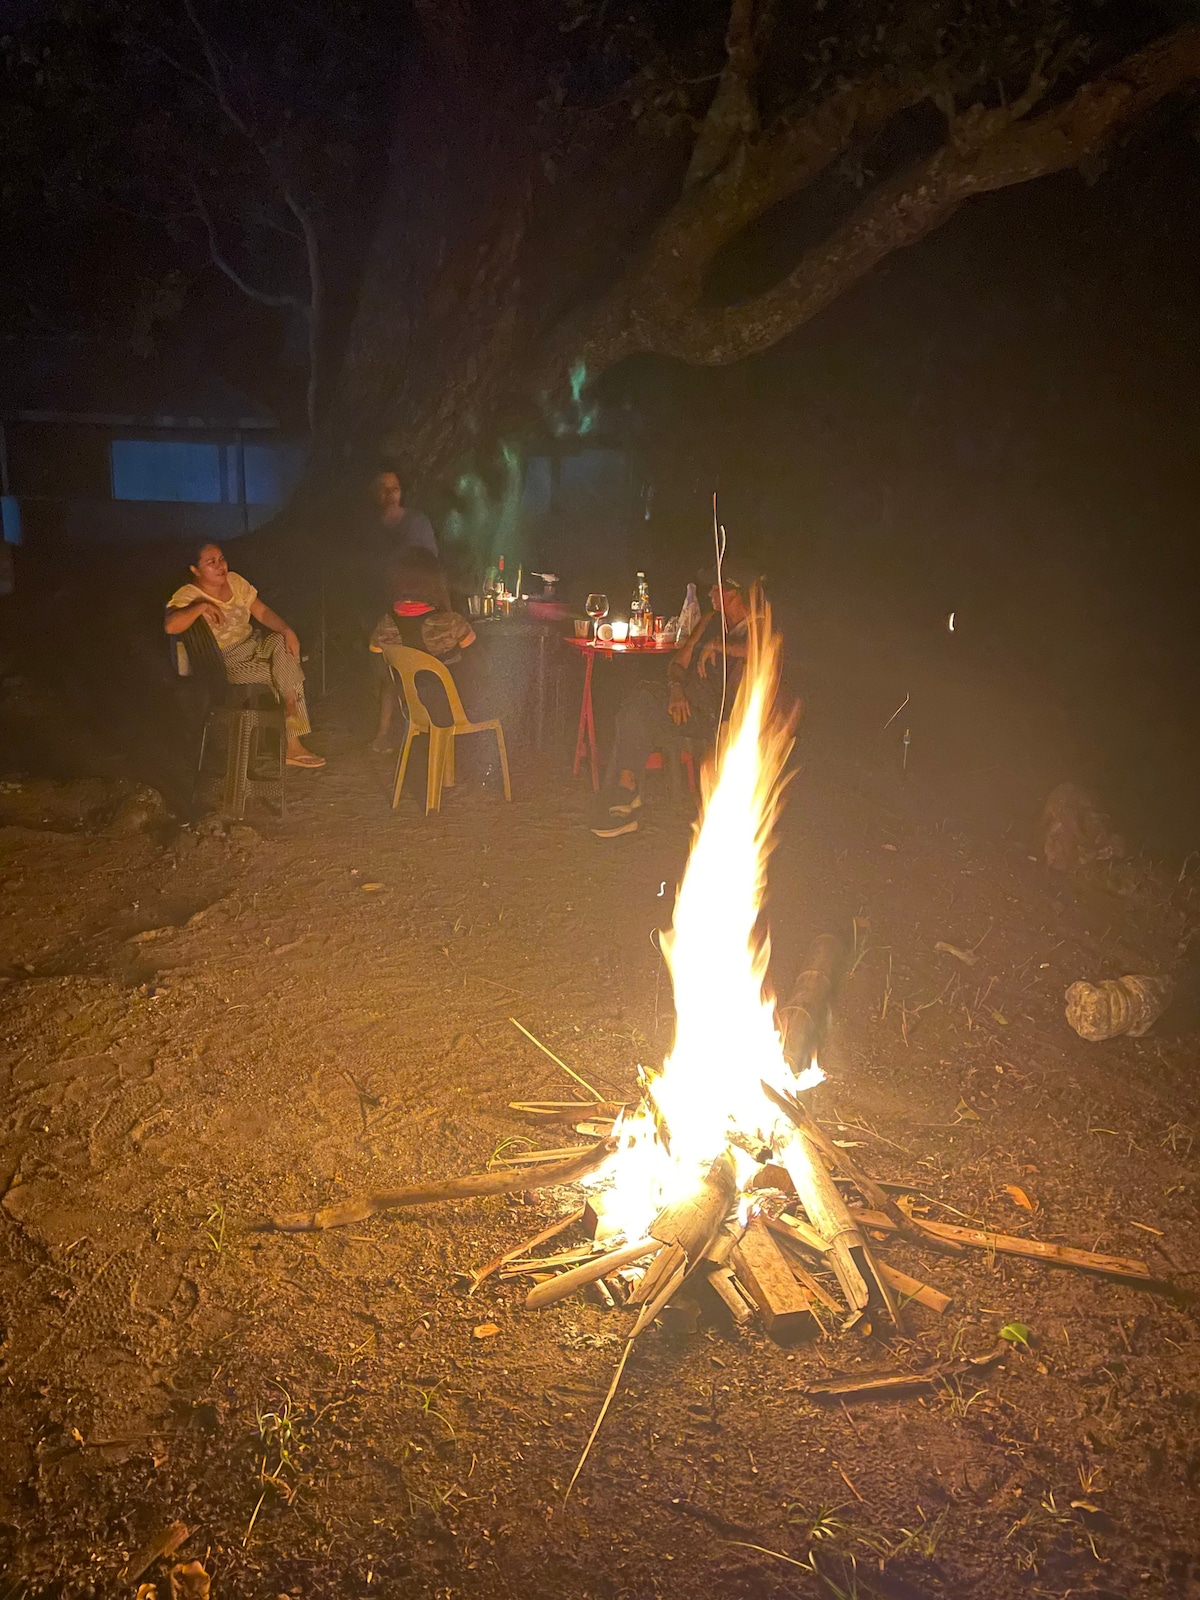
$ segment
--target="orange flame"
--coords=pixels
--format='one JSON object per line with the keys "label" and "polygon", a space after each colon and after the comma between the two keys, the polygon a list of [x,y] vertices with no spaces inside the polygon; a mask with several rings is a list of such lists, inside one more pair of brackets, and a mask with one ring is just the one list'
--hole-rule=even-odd
{"label": "orange flame", "polygon": [[[794,742],[795,713],[782,713],[777,705],[782,662],[782,639],[772,628],[770,609],[757,589],[752,596],[746,665],[727,728],[721,735],[715,760],[702,776],[702,811],[675,904],[672,928],[661,941],[675,991],[676,1037],[661,1072],[647,1082],[647,1101],[619,1130],[621,1149],[597,1178],[613,1185],[605,1200],[606,1213],[630,1236],[640,1236],[662,1206],[691,1192],[701,1173],[729,1147],[747,1175],[755,1163],[743,1150],[770,1143],[779,1112],[762,1092],[762,1081],[794,1090],[798,1083],[786,1062],[768,979],[770,940],[761,922],[768,863],[787,780],[785,767]],[[822,1076],[814,1067],[798,1086],[808,1087]]]}

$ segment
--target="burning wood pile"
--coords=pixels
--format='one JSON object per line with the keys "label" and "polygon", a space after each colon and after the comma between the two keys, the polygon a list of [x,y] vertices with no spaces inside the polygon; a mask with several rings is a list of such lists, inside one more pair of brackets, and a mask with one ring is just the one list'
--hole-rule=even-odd
{"label": "burning wood pile", "polygon": [[[940,1313],[949,1296],[890,1265],[878,1251],[889,1238],[951,1256],[974,1247],[1145,1283],[1154,1281],[1145,1263],[920,1219],[904,1201],[906,1186],[876,1182],[813,1118],[802,1096],[823,1078],[816,1057],[846,953],[829,935],[817,941],[789,1004],[777,1010],[766,983],[770,949],[762,918],[767,863],[784,789],[795,718],[777,707],[782,645],[760,600],[752,611],[746,671],[716,757],[703,779],[703,810],[663,947],[674,989],[676,1020],[673,1047],[660,1072],[642,1074],[642,1098],[634,1109],[598,1099],[514,1107],[544,1122],[566,1122],[595,1143],[517,1157],[490,1173],[365,1197],[307,1215],[275,1218],[275,1226],[293,1230],[347,1224],[386,1208],[568,1184],[584,1186],[583,1206],[474,1275],[473,1289],[491,1276],[535,1279],[524,1304],[540,1309],[583,1289],[634,1314],[614,1390],[634,1339],[665,1313],[693,1326],[706,1307],[744,1323],[756,1314],[772,1337],[789,1342],[836,1327],[902,1326],[904,1305],[914,1300]],[[562,1242],[576,1228],[578,1243],[544,1254],[551,1241]],[[879,1380],[891,1387],[920,1380],[902,1374]]]}

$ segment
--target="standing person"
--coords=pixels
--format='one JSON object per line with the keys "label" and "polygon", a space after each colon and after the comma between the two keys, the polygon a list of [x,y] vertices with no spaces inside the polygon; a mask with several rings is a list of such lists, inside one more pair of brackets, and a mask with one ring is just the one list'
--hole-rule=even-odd
{"label": "standing person", "polygon": [[731,709],[747,654],[750,592],[756,580],[723,570],[719,584],[714,573],[709,593],[712,606],[669,661],[665,694],[661,680],[647,678],[629,694],[618,710],[610,772],[616,773],[615,784],[607,784],[599,799],[600,816],[590,830],[601,839],[638,831],[641,805],[640,779],[651,751],[684,736],[710,742],[715,739],[719,721]]}
{"label": "standing person", "polygon": [[439,553],[436,537],[430,520],[422,511],[405,505],[400,475],[394,470],[386,467],[377,473],[373,482],[374,499],[377,510],[375,532],[379,555],[385,564],[414,549],[425,549],[437,558]]}
{"label": "standing person", "polygon": [[[319,768],[325,765],[324,759],[306,749],[301,738],[311,732],[304,696],[304,676],[300,661],[300,643],[293,629],[260,599],[254,585],[229,569],[220,546],[208,542],[197,550],[195,563],[190,566],[194,581],[177,589],[168,602],[163,626],[167,635],[180,635],[199,618],[206,620],[220,649],[229,682],[269,684],[286,709],[286,763],[294,767]],[[252,618],[269,632],[256,635],[251,626]]]}

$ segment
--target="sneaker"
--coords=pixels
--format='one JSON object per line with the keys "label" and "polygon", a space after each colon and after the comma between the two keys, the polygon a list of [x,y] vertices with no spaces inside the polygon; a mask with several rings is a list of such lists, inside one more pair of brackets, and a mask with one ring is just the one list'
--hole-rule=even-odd
{"label": "sneaker", "polygon": [[639,831],[639,823],[636,817],[614,817],[609,823],[593,826],[590,831],[598,838],[607,839],[634,832]]}
{"label": "sneaker", "polygon": [[642,807],[642,799],[640,793],[636,792],[622,791],[628,797],[609,805],[608,810],[610,815],[614,817],[628,817]]}

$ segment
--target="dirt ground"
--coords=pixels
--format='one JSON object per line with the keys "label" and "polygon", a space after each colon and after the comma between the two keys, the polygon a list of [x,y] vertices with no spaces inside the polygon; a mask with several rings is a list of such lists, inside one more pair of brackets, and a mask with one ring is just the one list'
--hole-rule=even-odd
{"label": "dirt ground", "polygon": [[[126,1561],[175,1518],[220,1597],[573,1597],[838,1597],[1200,1596],[1200,1343],[1189,1299],[978,1254],[950,1261],[889,1246],[887,1258],[954,1295],[943,1318],[912,1306],[907,1338],[846,1334],[783,1350],[755,1326],[645,1335],[574,1495],[563,1496],[617,1361],[629,1315],[579,1299],[527,1314],[520,1284],[490,1284],[470,1298],[462,1274],[535,1233],[574,1203],[570,1192],[471,1201],[304,1236],[259,1230],[263,1218],[377,1188],[481,1169],[507,1140],[557,1142],[508,1108],[512,1099],[565,1098],[573,1086],[508,1020],[515,1016],[590,1081],[627,1097],[639,1062],[659,1063],[670,1043],[670,991],[650,935],[668,919],[688,831],[662,798],[637,836],[602,845],[585,832],[586,797],[555,762],[518,761],[515,802],[461,785],[429,821],[413,800],[388,810],[390,767],[326,719],[327,770],[296,775],[287,823],[251,816],[253,830],[173,829],[119,838],[29,819],[0,829],[0,1562],[4,1595],[134,1595]],[[776,984],[786,987],[813,935],[860,924],[860,958],[845,986],[814,1109],[879,1177],[918,1179],[934,1215],[1143,1258],[1157,1274],[1184,1274],[1196,1264],[1196,1024],[1186,951],[1194,912],[1191,866],[1144,864],[1080,882],[1047,871],[1033,841],[1038,803],[1070,769],[1069,733],[1019,691],[918,667],[878,640],[870,657],[813,628],[793,653],[807,708],[770,891]],[[1029,1325],[1031,1345],[955,1391],[830,1409],[804,1395],[812,1379],[987,1351],[1011,1321]],[[1180,998],[1147,1038],[1085,1044],[1062,1016],[1068,982],[1131,971],[1174,971]],[[929,686],[904,775],[898,724],[881,725],[923,669]],[[937,943],[975,952],[968,966]]]}

